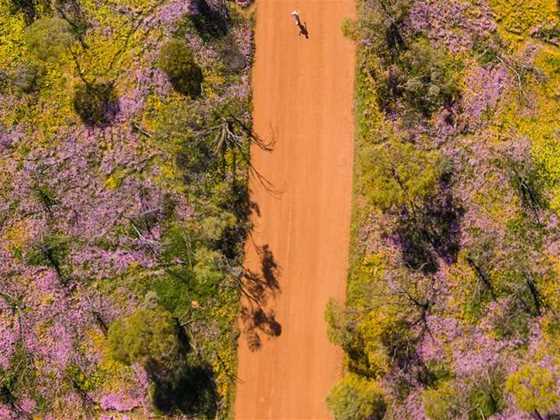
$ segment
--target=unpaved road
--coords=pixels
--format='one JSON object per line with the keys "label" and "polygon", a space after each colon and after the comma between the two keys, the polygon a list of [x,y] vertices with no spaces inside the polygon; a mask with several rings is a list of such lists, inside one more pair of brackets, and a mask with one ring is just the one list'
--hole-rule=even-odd
{"label": "unpaved road", "polygon": [[[267,152],[254,147],[252,151],[253,165],[272,185],[266,189],[255,177],[251,182],[252,199],[259,208],[253,217],[255,228],[247,247],[246,267],[261,277],[257,281],[265,285],[261,297],[268,317],[260,316],[260,325],[250,334],[245,332],[240,339],[238,379],[235,413],[237,419],[325,419],[330,417],[325,404],[325,396],[342,372],[342,353],[327,340],[323,309],[330,297],[344,299],[349,238],[353,149],[353,126],[352,105],[355,56],[353,44],[342,36],[340,26],[343,18],[355,15],[353,0],[257,0],[256,57],[253,80],[255,129],[266,141],[275,140],[274,151]],[[298,9],[309,30],[309,40],[299,36],[289,12]],[[255,331],[262,343],[257,350],[251,350],[248,343],[256,344]]]}

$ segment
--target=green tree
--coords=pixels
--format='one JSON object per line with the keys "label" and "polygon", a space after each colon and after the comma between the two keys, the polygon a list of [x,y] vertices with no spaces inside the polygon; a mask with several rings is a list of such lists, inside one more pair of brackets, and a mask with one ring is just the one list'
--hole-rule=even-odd
{"label": "green tree", "polygon": [[377,366],[372,366],[366,353],[364,340],[358,329],[360,318],[360,314],[356,311],[349,310],[332,300],[327,305],[325,313],[325,319],[327,323],[327,333],[331,342],[342,347],[342,348],[348,356],[348,367],[350,371],[366,376],[378,373],[379,370]]}
{"label": "green tree", "polygon": [[201,84],[203,80],[203,76],[201,68],[195,62],[192,52],[186,43],[178,39],[172,39],[161,48],[159,58],[159,67],[165,72],[174,88],[177,92],[194,98],[200,96],[202,91]]}
{"label": "green tree", "polygon": [[108,337],[111,356],[116,360],[126,364],[132,364],[136,362],[144,363],[151,360],[165,364],[169,364],[177,360],[180,349],[180,345],[177,334],[176,325],[171,313],[160,308],[151,309],[147,308],[142,308],[137,310],[128,317],[115,321],[109,328]]}
{"label": "green tree", "polygon": [[378,383],[367,380],[353,374],[346,374],[343,379],[334,386],[327,398],[327,404],[334,416],[336,420],[379,420],[384,417],[386,409],[386,405],[381,387]]}
{"label": "green tree", "polygon": [[42,17],[36,21],[26,29],[25,38],[26,45],[30,52],[43,61],[53,61],[59,58],[74,40],[70,26],[65,20],[55,17]]}
{"label": "green tree", "polygon": [[556,381],[553,375],[549,370],[534,363],[529,363],[524,365],[511,375],[509,377],[506,382],[506,390],[512,394],[518,407],[524,411],[540,415],[546,413],[554,407],[560,400],[557,392]]}
{"label": "green tree", "polygon": [[366,155],[367,160],[364,164],[363,177],[363,184],[364,193],[374,205],[384,211],[405,206],[411,213],[427,198],[434,193],[442,171],[441,158],[437,151],[427,151],[418,149],[412,144],[393,139],[386,143],[374,146]]}
{"label": "green tree", "polygon": [[461,64],[446,53],[444,49],[434,49],[428,40],[420,39],[410,45],[409,49],[402,53],[399,60],[397,77],[399,81],[398,91],[402,92],[404,99],[416,110],[427,116],[443,106],[454,102],[459,96],[459,79],[461,72]]}

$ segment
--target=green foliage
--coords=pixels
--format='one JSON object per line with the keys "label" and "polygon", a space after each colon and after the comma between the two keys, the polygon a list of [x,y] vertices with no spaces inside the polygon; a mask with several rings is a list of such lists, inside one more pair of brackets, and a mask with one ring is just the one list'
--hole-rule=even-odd
{"label": "green foliage", "polygon": [[360,30],[358,26],[359,25],[358,21],[348,18],[344,18],[341,25],[341,30],[344,36],[349,39],[353,41],[359,41],[360,35]]}
{"label": "green foliage", "polygon": [[422,396],[424,409],[427,416],[433,420],[446,420],[457,417],[461,412],[461,408],[459,404],[460,395],[455,388],[453,381],[448,381],[441,383],[436,389],[428,389],[424,391]]}
{"label": "green foliage", "polygon": [[553,408],[560,400],[557,393],[556,386],[556,381],[553,374],[549,370],[534,363],[528,363],[509,376],[506,382],[506,390],[512,394],[518,407],[524,411],[531,413],[536,411],[544,414]]}
{"label": "green foliage", "polygon": [[545,208],[547,205],[546,197],[543,193],[545,185],[545,181],[542,175],[543,169],[536,166],[530,158],[526,160],[516,161],[512,159],[507,160],[505,164],[509,175],[512,186],[519,196],[524,207],[535,215],[539,209]]}
{"label": "green foliage", "polygon": [[222,253],[203,247],[199,247],[195,253],[195,263],[193,268],[193,272],[196,280],[196,295],[203,297],[208,298],[216,294],[221,283],[224,278],[224,273],[221,267],[221,263],[223,259]]}
{"label": "green foliage", "polygon": [[193,297],[189,284],[190,277],[183,276],[175,269],[168,270],[168,275],[161,276],[154,280],[151,286],[152,290],[157,294],[159,304],[172,313],[178,314],[183,313],[190,304],[189,297]]}
{"label": "green foliage", "polygon": [[173,364],[177,359],[180,349],[180,343],[178,339],[176,324],[171,314],[167,311],[159,308],[151,309],[140,308],[126,318],[115,321],[109,328],[108,335],[110,354],[116,360],[129,365],[138,362],[145,362],[149,360],[154,360],[158,362]]}
{"label": "green foliage", "polygon": [[484,420],[501,411],[505,405],[503,394],[503,377],[499,371],[491,371],[474,381],[472,380],[462,383],[458,382],[463,378],[453,379],[449,379],[441,383],[435,388],[430,388],[424,391],[422,396],[424,408],[427,416],[433,420],[446,420],[452,418],[459,418],[464,413],[468,413],[468,420]]}
{"label": "green foliage", "polygon": [[507,32],[506,38],[511,38],[517,40],[522,40],[524,35],[531,29],[547,21],[547,17],[552,16],[555,12],[555,0],[533,0],[529,2],[513,2],[509,0],[491,0],[490,3],[500,25],[500,28]]}
{"label": "green foliage", "polygon": [[25,38],[26,45],[30,52],[43,61],[53,61],[59,58],[72,43],[74,39],[72,35],[70,25],[63,19],[55,17],[42,17],[36,21],[26,29]]}
{"label": "green foliage", "polygon": [[9,367],[5,370],[0,367],[0,403],[9,405],[16,404],[18,399],[24,395],[34,397],[37,379],[35,370],[31,362],[30,355],[22,342],[17,342],[15,348],[15,350],[9,361]]}
{"label": "green foliage", "polygon": [[421,202],[434,193],[442,170],[440,154],[436,151],[426,151],[418,149],[412,144],[403,142],[399,140],[391,140],[381,145],[371,146],[364,158],[363,183],[364,194],[374,205],[384,211],[406,207],[412,211],[419,206]]}
{"label": "green foliage", "polygon": [[371,48],[379,58],[381,58],[386,64],[390,62],[406,47],[407,41],[401,28],[403,23],[407,17],[411,4],[411,0],[379,0],[368,4],[363,8],[357,27],[360,34],[360,38],[368,39],[372,44]]}
{"label": "green foliage", "polygon": [[350,374],[346,374],[343,379],[334,386],[327,398],[327,404],[334,416],[335,420],[382,420],[386,411],[386,406],[383,391],[378,383],[366,380],[356,375]]}
{"label": "green foliage", "polygon": [[473,46],[473,51],[478,62],[482,66],[499,63],[500,48],[504,48],[503,47],[501,40],[498,36],[493,37],[485,38],[477,38]]}
{"label": "green foliage", "polygon": [[452,57],[442,49],[436,49],[432,47],[429,41],[421,38],[412,43],[409,48],[401,53],[394,64],[388,68],[387,76],[380,87],[379,98],[383,108],[390,108],[396,98],[402,97],[411,109],[427,116],[443,106],[452,104],[460,95],[459,85],[461,70],[461,63]]}
{"label": "green foliage", "polygon": [[111,83],[88,84],[83,84],[76,86],[74,93],[73,105],[75,111],[87,126],[104,125],[110,123],[118,111],[118,99]]}
{"label": "green foliage", "polygon": [[325,319],[327,323],[327,333],[330,340],[335,344],[340,346],[348,356],[348,367],[351,372],[367,375],[375,374],[377,371],[372,372],[372,368],[367,354],[364,349],[365,347],[363,338],[358,330],[358,320],[355,315],[345,310],[346,309],[332,300],[327,305],[325,313]]}
{"label": "green foliage", "polygon": [[194,98],[200,96],[202,91],[201,84],[203,80],[203,76],[202,71],[195,61],[192,52],[186,43],[178,39],[172,39],[165,44],[160,50],[159,63],[159,67],[165,72],[174,88],[177,92]]}
{"label": "green foliage", "polygon": [[403,368],[411,365],[414,361],[416,354],[416,348],[417,338],[408,321],[401,319],[390,313],[387,307],[380,306],[377,310],[373,310],[360,322],[359,330],[363,339],[364,350],[367,355],[371,371],[377,375],[381,375],[387,372],[394,367]]}
{"label": "green foliage", "polygon": [[26,259],[29,264],[39,266],[43,265],[54,269],[59,276],[63,277],[63,266],[70,247],[69,238],[58,234],[49,234],[33,245],[26,255]]}
{"label": "green foliage", "polygon": [[325,311],[325,320],[327,324],[327,335],[332,343],[343,347],[347,347],[345,344],[352,340],[348,333],[348,329],[346,323],[347,318],[342,305],[331,299],[327,304]]}
{"label": "green foliage", "polygon": [[66,369],[66,373],[74,387],[83,392],[91,392],[98,388],[102,383],[103,378],[95,372],[90,375],[83,371],[79,366],[75,364],[70,364]]}

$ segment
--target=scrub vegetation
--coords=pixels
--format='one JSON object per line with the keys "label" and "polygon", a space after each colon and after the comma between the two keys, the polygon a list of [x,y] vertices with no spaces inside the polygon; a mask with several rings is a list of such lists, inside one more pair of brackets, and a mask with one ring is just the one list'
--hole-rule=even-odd
{"label": "scrub vegetation", "polygon": [[327,401],[336,419],[552,419],[560,416],[560,253],[559,218],[560,204],[560,134],[558,88],[560,81],[560,15],[556,1],[448,0],[359,0],[359,19],[345,21],[342,30],[358,44],[356,103],[357,128],[351,262],[346,302],[330,302],[326,314],[330,338],[345,351],[346,376],[333,389]]}
{"label": "scrub vegetation", "polygon": [[249,229],[248,210],[249,145],[256,140],[251,130],[249,74],[253,48],[251,14],[243,8],[248,2],[213,0],[119,0],[98,2],[90,0],[0,0],[0,415],[1,419],[225,418],[229,417],[236,375],[237,319],[242,274],[243,244]]}

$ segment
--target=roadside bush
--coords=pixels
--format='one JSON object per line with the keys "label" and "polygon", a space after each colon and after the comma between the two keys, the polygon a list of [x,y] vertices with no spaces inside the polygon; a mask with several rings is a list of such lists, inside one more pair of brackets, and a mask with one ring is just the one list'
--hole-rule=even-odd
{"label": "roadside bush", "polygon": [[203,79],[202,71],[194,60],[193,54],[184,41],[174,39],[167,42],[161,49],[159,59],[159,67],[165,72],[174,88],[177,92],[194,98],[200,96],[202,91],[201,86]]}
{"label": "roadside bush", "polygon": [[442,161],[438,151],[426,151],[418,149],[412,144],[397,140],[392,140],[384,144],[372,147],[370,152],[363,155],[367,160],[364,164],[363,186],[365,195],[369,198],[374,205],[384,211],[406,207],[412,212],[429,196],[433,195],[442,171]]}
{"label": "roadside bush", "polygon": [[162,363],[174,362],[179,354],[180,346],[176,330],[176,325],[170,312],[162,309],[139,309],[126,318],[118,320],[111,325],[108,332],[109,347],[111,356],[116,360],[128,365],[138,362],[144,363],[150,360]]}
{"label": "roadside bush", "polygon": [[73,104],[76,112],[87,126],[104,125],[110,123],[114,118],[118,111],[118,100],[113,87],[111,83],[103,83],[99,84],[85,84],[79,85],[75,88]]}
{"label": "roadside bush", "polygon": [[72,35],[70,25],[63,19],[55,17],[44,17],[37,20],[26,29],[25,38],[26,45],[30,52],[43,61],[53,61],[60,57],[63,53],[72,43],[74,39]]}
{"label": "roadside bush", "polygon": [[356,20],[349,18],[344,18],[341,25],[341,30],[344,36],[348,39],[354,41],[359,41],[362,34],[360,31],[359,22]]}
{"label": "roadside bush", "polygon": [[334,386],[327,398],[327,405],[332,412],[336,420],[380,420],[384,417],[386,409],[386,404],[383,397],[383,392],[380,386],[375,382],[369,381],[353,374],[347,374],[341,381]]}

